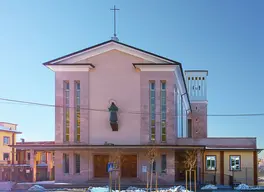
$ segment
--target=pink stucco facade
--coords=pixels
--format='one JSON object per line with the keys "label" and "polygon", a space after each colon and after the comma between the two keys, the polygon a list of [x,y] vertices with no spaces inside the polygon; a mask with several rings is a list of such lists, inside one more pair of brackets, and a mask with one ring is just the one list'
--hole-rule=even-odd
{"label": "pink stucco facade", "polygon": [[[81,111],[81,140],[80,144],[102,145],[106,142],[118,145],[144,145],[150,143],[149,132],[149,81],[155,81],[157,89],[156,94],[156,111],[160,112],[160,80],[166,81],[167,85],[167,108],[168,116],[174,116],[174,97],[173,90],[175,86],[175,77],[174,73],[170,71],[162,72],[140,72],[133,67],[132,63],[139,63],[150,62],[140,58],[114,50],[78,62],[92,63],[96,67],[88,72],[56,72],[56,106],[62,106],[64,99],[63,83],[65,80],[70,82],[70,106],[74,107],[74,91],[73,86],[75,81],[80,81],[81,87],[81,105],[83,109]],[[57,182],[68,181],[83,182],[94,178],[93,157],[95,153],[111,155],[111,150],[96,150],[78,151],[66,151],[69,155],[69,164],[73,165],[74,157],[74,153],[79,153],[81,156],[81,173],[75,174],[72,166],[70,166],[69,174],[63,174],[63,151],[56,151],[55,156],[55,177]],[[55,140],[57,144],[63,143],[64,126],[63,113],[63,107],[57,107],[56,110],[56,119]],[[107,110],[113,100],[119,108],[118,119],[119,117],[119,130],[116,132],[112,131],[109,125],[109,113]],[[160,154],[167,154],[167,167],[169,168],[167,174],[163,176],[163,180],[174,182],[174,152],[170,150],[161,150]],[[142,165],[148,165],[146,157],[146,150],[133,150],[130,154],[136,154],[138,159],[137,168],[137,177],[143,180],[145,177],[141,170]],[[166,122],[167,124],[167,144],[175,144],[176,140],[176,135],[174,127],[174,117],[168,117]],[[70,143],[74,143],[74,133],[75,123],[74,108],[70,108]],[[156,142],[161,143],[160,117],[157,114],[156,127]],[[158,156],[157,161],[158,168],[161,160]],[[99,111],[95,111],[91,109],[99,109]]]}

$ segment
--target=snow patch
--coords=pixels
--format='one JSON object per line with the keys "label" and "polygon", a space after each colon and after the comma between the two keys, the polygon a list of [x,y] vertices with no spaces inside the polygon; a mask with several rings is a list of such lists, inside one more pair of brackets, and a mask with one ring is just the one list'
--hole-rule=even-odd
{"label": "snow patch", "polygon": [[108,192],[109,190],[108,186],[104,187],[88,187],[90,188],[86,191],[89,192]]}
{"label": "snow patch", "polygon": [[39,192],[47,190],[45,188],[39,185],[35,185],[31,187],[27,190],[30,191],[39,191]]}
{"label": "snow patch", "polygon": [[216,189],[218,188],[214,185],[208,184],[210,185],[206,185],[200,189],[203,189],[201,190],[210,189]]}
{"label": "snow patch", "polygon": [[259,190],[263,189],[263,186],[256,186],[256,187],[245,185],[247,184],[241,184],[236,187],[234,188],[237,190]]}

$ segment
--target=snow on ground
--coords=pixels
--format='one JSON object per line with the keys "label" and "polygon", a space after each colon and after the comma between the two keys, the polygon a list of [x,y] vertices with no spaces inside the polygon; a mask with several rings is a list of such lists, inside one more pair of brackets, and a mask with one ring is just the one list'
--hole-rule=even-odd
{"label": "snow on ground", "polygon": [[210,185],[207,185],[201,188],[202,190],[207,189],[216,189],[218,188],[214,185],[208,184]]}
{"label": "snow on ground", "polygon": [[240,184],[236,187],[234,188],[237,190],[261,190],[262,189],[263,191],[264,188],[261,186],[256,186],[256,187],[245,185],[247,184]]}
{"label": "snow on ground", "polygon": [[[187,190],[187,191],[185,189],[185,187],[181,186],[175,186],[171,188],[158,189],[159,192],[168,192],[168,191],[170,192],[191,192]],[[108,188],[107,186],[105,187],[91,187],[86,191],[89,192],[108,192]],[[125,190],[121,190],[121,192],[146,192],[146,189],[144,188],[135,188],[137,187],[130,186],[129,188]],[[113,190],[113,192],[118,192],[118,190]],[[153,191],[155,191],[155,188],[153,188]]]}
{"label": "snow on ground", "polygon": [[[60,189],[46,189],[43,187],[39,185],[35,185],[28,189],[28,191],[36,191],[40,192],[47,191],[58,191],[56,192],[62,191],[60,192],[66,191],[91,192],[108,192],[108,187],[90,187],[87,189],[66,189],[68,188]],[[184,190],[186,189],[182,186],[174,186],[176,187],[160,189],[157,191],[162,192],[190,192],[192,191]],[[145,192],[146,190],[147,189],[142,189],[130,186],[127,190],[121,190],[121,192]],[[118,190],[113,190],[113,192],[118,192]],[[153,188],[153,191],[155,191],[155,188]]]}

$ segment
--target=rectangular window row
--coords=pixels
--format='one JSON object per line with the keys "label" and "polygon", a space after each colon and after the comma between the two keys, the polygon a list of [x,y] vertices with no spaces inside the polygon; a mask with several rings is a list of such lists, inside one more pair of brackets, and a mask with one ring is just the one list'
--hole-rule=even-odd
{"label": "rectangular window row", "polygon": [[[69,172],[70,167],[69,158],[69,154],[65,154],[67,153],[63,154],[63,170],[65,174],[68,174]],[[80,173],[80,154],[74,154],[74,173],[78,173],[76,174]]]}
{"label": "rectangular window row", "polygon": [[[149,105],[150,133],[150,141],[154,142],[156,139],[156,88],[155,81],[150,81],[149,86]],[[161,82],[160,80],[160,117],[161,137],[161,142],[166,142],[166,113],[167,109],[166,98],[166,81],[162,80]]]}
{"label": "rectangular window row", "polygon": [[[236,171],[241,170],[241,156],[237,155],[230,155],[229,158],[229,169],[232,171]],[[209,171],[216,171],[217,169],[217,160],[215,155],[210,155],[206,156],[206,170]]]}
{"label": "rectangular window row", "polygon": [[[74,110],[75,118],[74,127],[75,125],[74,134],[74,139],[76,142],[80,142],[80,118],[81,114],[80,89],[80,81],[75,81],[74,84]],[[70,85],[69,81],[64,81],[64,141],[69,142],[70,140]]]}

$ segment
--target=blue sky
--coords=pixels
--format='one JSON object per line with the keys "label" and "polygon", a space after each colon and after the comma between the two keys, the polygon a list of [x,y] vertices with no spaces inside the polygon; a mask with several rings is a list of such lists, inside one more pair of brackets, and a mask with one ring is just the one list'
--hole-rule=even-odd
{"label": "blue sky", "polygon": [[[117,15],[117,31],[120,41],[178,61],[183,64],[184,69],[204,69],[209,70],[208,85],[208,114],[264,113],[263,93],[264,33],[263,16],[264,1],[227,0],[219,1],[178,1],[174,0],[158,1],[144,1],[144,5],[141,0],[127,1],[106,1],[102,0],[90,1],[85,0],[71,1],[67,0],[25,1],[1,0],[0,5],[0,44],[1,72],[0,97],[44,103],[54,104],[54,73],[43,66],[43,62],[47,61],[110,39],[113,33],[113,15],[109,9],[115,4],[120,10]],[[26,140],[54,140],[54,108],[46,107],[12,104],[0,101],[1,113],[0,121],[17,123]],[[263,116],[255,117],[208,117],[208,136],[228,136],[251,137],[258,136],[258,148],[264,148]]]}

